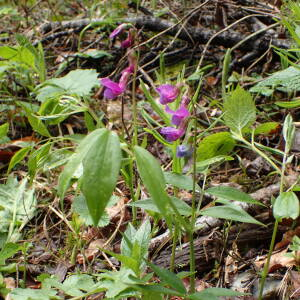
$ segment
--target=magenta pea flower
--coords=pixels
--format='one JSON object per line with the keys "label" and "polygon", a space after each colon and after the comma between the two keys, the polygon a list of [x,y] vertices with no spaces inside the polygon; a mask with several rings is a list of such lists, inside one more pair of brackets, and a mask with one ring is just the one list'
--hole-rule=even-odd
{"label": "magenta pea flower", "polygon": [[125,90],[130,76],[133,72],[134,74],[134,65],[130,65],[122,71],[122,73],[121,77],[119,81],[119,85],[121,88],[121,89]]}
{"label": "magenta pea flower", "polygon": [[180,126],[181,122],[185,119],[190,115],[190,113],[187,108],[186,109],[185,103],[182,103],[180,107],[176,110],[174,111],[169,108],[169,106],[166,106],[166,109],[165,109],[167,113],[172,114],[172,124],[177,125],[175,126]]}
{"label": "magenta pea flower", "polygon": [[179,89],[175,86],[168,84],[162,84],[164,85],[160,85],[156,90],[159,94],[160,95],[160,99],[159,100],[161,104],[165,104],[173,102],[177,97],[179,93]]}
{"label": "magenta pea flower", "polygon": [[165,137],[168,142],[172,142],[177,140],[183,136],[185,132],[185,128],[181,127],[177,128],[171,127],[165,127],[160,130],[160,132],[161,134],[165,136]]}
{"label": "magenta pea flower", "polygon": [[124,86],[119,86],[121,85],[113,81],[108,78],[103,78],[100,80],[102,85],[106,88],[104,92],[104,97],[108,99],[114,99],[118,96],[124,92],[125,88]]}
{"label": "magenta pea flower", "polygon": [[133,29],[129,29],[126,40],[122,41],[121,43],[121,47],[123,48],[127,48],[131,47],[134,43],[135,33]]}
{"label": "magenta pea flower", "polygon": [[116,28],[113,30],[109,37],[109,38],[113,39],[114,38],[123,32],[125,28],[126,29],[128,25],[129,24],[123,23],[121,24]]}

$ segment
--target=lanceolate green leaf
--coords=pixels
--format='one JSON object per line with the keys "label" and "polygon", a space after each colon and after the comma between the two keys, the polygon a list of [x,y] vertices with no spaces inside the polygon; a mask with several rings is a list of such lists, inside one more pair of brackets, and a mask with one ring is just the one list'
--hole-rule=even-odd
{"label": "lanceolate green leaf", "polygon": [[62,173],[61,173],[59,177],[58,188],[58,194],[62,201],[70,182],[70,181],[74,175],[74,174],[79,167],[90,148],[91,148],[99,137],[104,133],[105,129],[97,129],[88,135],[82,140],[77,148],[75,153],[71,156]]}
{"label": "lanceolate green leaf", "polygon": [[24,159],[24,158],[28,153],[31,149],[30,145],[29,147],[22,148],[15,153],[10,161],[9,166],[7,171],[8,175],[13,167],[16,165],[21,161]]}
{"label": "lanceolate green leaf", "polygon": [[180,293],[184,294],[187,292],[185,287],[180,279],[173,273],[166,269],[161,268],[149,262],[148,263],[148,264],[152,269],[159,277],[162,281]]}
{"label": "lanceolate green leaf", "polygon": [[251,94],[239,86],[225,99],[224,106],[224,122],[232,131],[237,133],[241,133],[244,128],[248,128],[255,122],[256,118],[256,111],[255,104],[251,95]]}
{"label": "lanceolate green leaf", "polygon": [[134,149],[137,163],[138,171],[151,197],[162,215],[168,223],[170,217],[167,208],[170,200],[165,190],[165,179],[163,173],[159,164],[157,160],[146,150],[136,145]]}
{"label": "lanceolate green leaf", "polygon": [[249,195],[237,189],[231,187],[225,186],[216,186],[218,187],[213,187],[206,190],[206,192],[219,198],[249,203],[260,205],[264,205],[254,199]]}
{"label": "lanceolate green leaf", "polygon": [[230,220],[247,223],[251,223],[261,225],[265,225],[258,221],[248,214],[248,213],[238,206],[230,204],[226,204],[226,205],[217,206],[208,208],[200,211],[201,216],[202,215],[218,218]]}
{"label": "lanceolate green leaf", "polygon": [[105,209],[115,187],[118,178],[121,162],[121,151],[119,139],[115,133],[104,128],[102,133],[95,141],[83,161],[83,172],[81,189],[86,199],[88,208],[95,225],[96,226]]}

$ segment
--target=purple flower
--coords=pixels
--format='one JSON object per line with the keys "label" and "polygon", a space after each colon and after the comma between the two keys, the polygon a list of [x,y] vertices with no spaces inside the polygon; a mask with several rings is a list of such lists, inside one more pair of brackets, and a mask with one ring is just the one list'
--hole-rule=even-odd
{"label": "purple flower", "polygon": [[125,30],[128,24],[123,23],[121,24],[116,28],[113,31],[110,35],[109,38],[113,39],[114,38],[124,31],[124,28]]}
{"label": "purple flower", "polygon": [[186,145],[179,145],[178,147],[177,145],[176,152],[176,156],[180,158],[186,157],[187,158],[191,157],[192,153],[192,151],[190,147]]}
{"label": "purple flower", "polygon": [[165,137],[168,142],[172,142],[177,140],[184,135],[185,131],[185,128],[181,127],[177,129],[178,128],[170,127],[165,127],[160,130],[160,132],[161,134],[165,136]]}
{"label": "purple flower", "polygon": [[156,90],[160,95],[160,99],[159,100],[161,104],[166,104],[174,101],[177,97],[179,93],[179,89],[175,86],[168,84],[162,84],[164,85],[160,85]]}
{"label": "purple flower", "polygon": [[169,108],[169,106],[166,106],[166,109],[165,109],[167,113],[172,114],[172,124],[177,125],[175,126],[180,126],[181,122],[191,114],[189,112],[185,105],[185,103],[182,103],[180,107],[175,111],[174,111]]}
{"label": "purple flower", "polygon": [[104,97],[108,99],[113,99],[115,98],[124,92],[125,88],[119,84],[113,81],[108,78],[102,78],[101,81],[102,85],[106,88],[104,92]]}
{"label": "purple flower", "polygon": [[133,40],[131,38],[127,38],[127,39],[121,42],[121,47],[125,49],[131,47],[133,44]]}
{"label": "purple flower", "polygon": [[122,73],[121,77],[119,81],[119,85],[121,88],[125,90],[126,87],[130,76],[134,71],[134,65],[131,65],[129,66],[122,71]]}
{"label": "purple flower", "polygon": [[121,42],[121,47],[123,48],[127,48],[131,47],[134,43],[134,39],[135,33],[134,35],[134,30],[130,29],[127,36],[127,39]]}

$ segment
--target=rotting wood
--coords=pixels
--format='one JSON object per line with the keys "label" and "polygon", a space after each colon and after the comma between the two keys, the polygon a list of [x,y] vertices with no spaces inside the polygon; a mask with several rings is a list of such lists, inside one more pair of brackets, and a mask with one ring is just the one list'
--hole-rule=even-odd
{"label": "rotting wood", "polygon": [[[196,219],[196,227],[198,227],[197,234],[200,235],[204,235],[213,230],[213,229],[222,225],[224,221],[223,220],[207,216],[202,216]],[[254,192],[249,195],[256,200],[261,202],[265,204],[269,204],[271,197],[279,193],[280,185],[279,182],[260,189]],[[162,243],[169,239],[169,231],[167,230],[166,232],[152,239],[150,243],[150,250],[157,248]],[[257,206],[252,204],[240,202],[234,202],[248,212],[252,209]],[[294,184],[297,179],[298,175],[294,174],[286,177],[285,180],[287,186]]]}
{"label": "rotting wood", "polygon": [[[194,245],[197,270],[202,271],[210,270],[216,260],[219,260],[224,244],[221,234],[215,230],[210,234],[199,238],[195,240]],[[238,247],[244,244],[257,244],[270,239],[272,235],[272,226],[264,227],[255,225],[255,228],[250,228],[254,226],[250,224],[243,224],[243,226],[233,226],[229,232],[229,234],[226,246],[229,250],[233,242],[237,243]],[[185,243],[180,247],[178,247],[175,256],[175,265],[176,269],[181,269],[187,267],[189,264],[190,255],[189,250],[189,243]],[[169,248],[161,252],[157,258],[154,258],[153,262],[157,265],[164,268],[168,268],[171,255],[171,249]],[[240,228],[245,227],[245,230]],[[247,229],[247,225],[250,227]]]}
{"label": "rotting wood", "polygon": [[[147,30],[155,32],[160,32],[165,31],[165,35],[175,36],[190,43],[205,44],[209,41],[212,36],[216,34],[216,31],[205,28],[195,28],[185,25],[183,30],[182,25],[178,24],[179,25],[151,16],[140,16],[142,17],[131,18],[127,18],[122,21],[133,24],[138,28],[143,28],[143,30]],[[103,22],[103,19],[81,19],[76,20],[57,22],[48,22],[41,25],[38,29],[41,33],[45,34],[54,31],[58,29],[62,31],[68,29],[72,29],[81,30],[90,24]],[[242,34],[231,29],[229,29],[219,34],[212,40],[211,45],[220,46],[227,48],[229,48],[246,39],[247,35]],[[270,41],[265,37],[269,34],[262,34],[246,41],[239,46],[238,49],[247,51],[256,50],[260,52],[266,51],[269,47]],[[277,47],[285,49],[289,47],[288,40],[272,39],[272,44]],[[49,41],[50,37],[46,37],[42,40]]]}

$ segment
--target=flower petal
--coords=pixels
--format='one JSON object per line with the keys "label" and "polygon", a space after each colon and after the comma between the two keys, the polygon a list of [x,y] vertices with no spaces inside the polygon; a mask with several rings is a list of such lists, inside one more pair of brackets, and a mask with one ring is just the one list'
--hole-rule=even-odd
{"label": "flower petal", "polygon": [[160,95],[160,99],[159,100],[161,104],[166,104],[174,101],[177,97],[179,93],[179,89],[175,86],[168,84],[162,84],[164,85],[160,85],[156,90]]}
{"label": "flower petal", "polygon": [[107,99],[115,99],[118,95],[114,93],[113,92],[111,89],[107,88],[104,90],[104,97]]}
{"label": "flower petal", "polygon": [[99,81],[101,81],[101,84],[109,89],[111,89],[113,93],[117,94],[121,94],[124,90],[119,86],[119,84],[113,81],[108,78],[103,78]]}
{"label": "flower petal", "polygon": [[110,34],[109,38],[113,39],[114,38],[119,35],[119,34],[123,32],[123,31],[127,26],[128,25],[124,23],[122,24],[121,24],[113,30],[114,31]]}
{"label": "flower petal", "polygon": [[181,104],[180,108],[175,111],[171,110],[167,105],[165,109],[167,113],[172,114],[172,124],[177,125],[175,126],[180,126],[181,122],[190,115],[190,113],[184,104]]}
{"label": "flower petal", "polygon": [[168,142],[172,142],[175,141],[184,135],[185,131],[185,129],[183,128],[177,128],[179,129],[172,127],[165,127],[160,130],[161,135],[162,134],[163,134]]}

